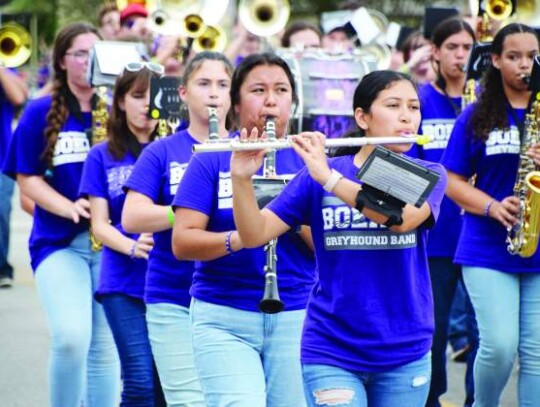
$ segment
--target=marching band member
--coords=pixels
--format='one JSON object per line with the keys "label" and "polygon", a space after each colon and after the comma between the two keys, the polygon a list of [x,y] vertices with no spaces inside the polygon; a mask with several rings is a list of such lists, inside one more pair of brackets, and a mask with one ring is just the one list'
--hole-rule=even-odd
{"label": "marching band member", "polygon": [[410,74],[415,83],[420,84],[428,83],[435,79],[435,73],[431,63],[433,47],[431,43],[419,32],[415,31],[407,37],[402,46],[404,64],[400,69],[402,72]]}
{"label": "marching band member", "polygon": [[126,186],[129,190],[124,207],[122,222],[125,230],[132,233],[154,233],[154,246],[149,255],[145,297],[149,338],[168,406],[205,406],[193,359],[192,336],[189,319],[190,288],[194,268],[193,261],[177,261],[171,250],[171,241],[173,214],[170,205],[192,154],[192,145],[206,141],[209,134],[208,106],[217,109],[220,136],[226,136],[225,119],[230,106],[229,92],[233,67],[221,53],[203,52],[196,55],[186,67],[179,93],[189,113],[189,127],[185,130],[153,143],[145,149],[135,166]]}
{"label": "marching band member", "polygon": [[[311,294],[302,339],[302,360],[305,390],[309,405],[314,407],[335,405],[360,406],[423,406],[428,395],[430,376],[430,352],[433,330],[433,312],[426,252],[427,231],[437,218],[446,182],[443,166],[418,160],[422,164],[440,173],[441,177],[427,201],[419,209],[408,204],[403,211],[403,224],[393,225],[390,218],[362,205],[357,198],[362,188],[354,178],[374,147],[346,148],[337,152],[347,155],[327,160],[321,133],[303,133],[295,137],[294,149],[307,165],[264,210],[259,211],[252,191],[251,178],[261,165],[264,151],[233,153],[231,160],[234,217],[240,237],[246,247],[257,247],[299,225],[308,224],[312,228],[319,275]],[[375,71],[363,77],[355,92],[353,106],[356,121],[363,137],[396,136],[407,137],[416,132],[420,123],[419,99],[413,84],[401,74],[391,71]],[[395,145],[388,148],[402,154],[409,146]],[[376,236],[387,236],[386,243],[377,246]],[[349,243],[338,236],[365,243]],[[258,132],[250,132],[253,140]]]}
{"label": "marching band member", "polygon": [[[507,229],[516,223],[519,200],[513,193],[520,155],[520,146],[525,140],[524,116],[532,97],[522,76],[530,75],[534,56],[539,53],[539,44],[534,29],[522,24],[512,23],[501,29],[492,42],[492,65],[485,74],[482,92],[478,102],[467,109],[457,120],[442,160],[449,173],[448,196],[466,211],[455,257],[456,263],[462,265],[464,281],[475,311],[480,335],[479,348],[474,365],[475,407],[498,406],[501,393],[508,380],[517,354],[520,363],[518,384],[519,406],[536,405],[540,399],[540,297],[540,251],[528,259],[509,254],[506,243]],[[540,164],[540,150],[537,143],[530,152],[536,164]],[[477,174],[474,185],[468,183],[468,179]]]}
{"label": "marching band member", "polygon": [[122,208],[125,200],[125,194],[122,188],[143,148],[155,138],[157,121],[147,118],[150,95],[150,78],[159,76],[164,70],[162,66],[154,63],[135,63],[127,65],[122,75],[117,78],[114,90],[113,102],[108,122],[107,141],[92,148],[85,163],[80,190],[81,194],[89,197],[92,229],[93,234],[103,245],[100,276],[96,297],[102,304],[120,356],[123,384],[121,406],[166,406],[154,366],[145,319],[145,305],[143,299],[148,254],[154,245],[150,234],[137,235],[125,233],[120,225]]}
{"label": "marching band member", "polygon": [[91,105],[93,90],[86,80],[89,50],[99,38],[97,30],[87,23],[74,23],[63,28],[56,37],[53,52],[54,73],[52,94],[32,101],[23,113],[13,138],[11,152],[12,159],[8,160],[5,171],[16,176],[21,192],[35,202],[34,221],[30,239],[30,254],[38,292],[44,307],[50,329],[51,347],[49,380],[51,406],[76,406],[113,407],[116,403],[120,388],[120,378],[118,358],[113,339],[101,306],[93,297],[99,276],[99,253],[91,252],[88,229],[89,201],[79,197],[78,192],[84,162],[90,147],[87,131],[92,128]]}
{"label": "marching band member", "polygon": [[[437,77],[435,81],[421,86],[419,91],[422,119],[421,129],[423,134],[430,137],[431,141],[425,145],[413,147],[411,155],[428,161],[439,162],[446,146],[454,123],[461,110],[461,97],[465,83],[465,74],[463,70],[475,40],[474,30],[460,18],[451,18],[439,23],[433,32],[433,58]],[[431,407],[440,407],[439,398],[447,390],[446,368],[446,353],[448,338],[449,315],[457,283],[461,276],[460,266],[452,264],[461,227],[461,216],[459,207],[446,196],[442,202],[440,214],[437,224],[430,233],[427,248],[430,274],[434,301],[435,319],[435,331],[432,350],[432,378],[430,392],[426,406]]]}
{"label": "marching band member", "polygon": [[[250,407],[255,406],[305,406],[305,399],[302,389],[300,358],[300,337],[307,299],[315,278],[315,269],[312,252],[296,232],[282,237],[277,244],[277,265],[282,300],[286,305],[285,311],[273,315],[261,313],[257,306],[263,294],[265,281],[264,275],[265,255],[263,249],[244,250],[235,228],[232,211],[232,195],[230,173],[230,153],[195,154],[190,162],[173,202],[176,209],[173,236],[173,251],[177,257],[197,260],[191,293],[192,297],[191,312],[195,361],[208,407],[230,405]],[[285,136],[292,105],[298,102],[293,76],[286,62],[274,54],[264,53],[247,56],[235,70],[229,94],[239,128],[258,129],[262,132],[268,117],[274,117],[277,137]],[[276,152],[275,168],[277,174],[290,177],[301,168],[302,162],[290,149]]]}

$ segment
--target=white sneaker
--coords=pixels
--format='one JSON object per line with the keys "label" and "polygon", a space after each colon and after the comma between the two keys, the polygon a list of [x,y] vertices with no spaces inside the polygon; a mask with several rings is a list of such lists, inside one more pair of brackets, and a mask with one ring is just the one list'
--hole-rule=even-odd
{"label": "white sneaker", "polygon": [[5,276],[4,277],[0,277],[0,288],[11,288],[13,285],[13,279],[9,277]]}

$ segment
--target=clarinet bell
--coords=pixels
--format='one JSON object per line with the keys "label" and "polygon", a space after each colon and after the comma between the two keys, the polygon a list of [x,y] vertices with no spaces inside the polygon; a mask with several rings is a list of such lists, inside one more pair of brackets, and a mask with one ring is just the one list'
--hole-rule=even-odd
{"label": "clarinet bell", "polygon": [[264,294],[263,299],[259,303],[259,308],[261,312],[269,314],[273,314],[281,312],[284,308],[284,303],[280,300],[275,277],[268,276],[266,279]]}

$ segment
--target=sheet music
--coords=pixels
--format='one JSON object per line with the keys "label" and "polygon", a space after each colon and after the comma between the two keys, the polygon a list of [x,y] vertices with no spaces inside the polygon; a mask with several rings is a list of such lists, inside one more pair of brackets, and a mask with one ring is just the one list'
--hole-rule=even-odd
{"label": "sheet music", "polygon": [[409,171],[379,157],[375,157],[371,164],[362,177],[362,181],[407,203],[414,204],[418,201],[428,186],[429,181]]}

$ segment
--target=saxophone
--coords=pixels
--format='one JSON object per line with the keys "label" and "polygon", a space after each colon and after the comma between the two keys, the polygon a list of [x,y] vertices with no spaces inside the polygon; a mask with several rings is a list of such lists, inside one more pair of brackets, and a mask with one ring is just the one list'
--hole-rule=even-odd
{"label": "saxophone", "polygon": [[[108,119],[107,98],[107,86],[99,86],[96,93],[97,97],[96,107],[92,111],[92,124],[91,145],[93,146],[106,140],[107,136],[107,123]],[[89,238],[91,245],[92,252],[97,252],[101,250],[103,245],[95,236],[92,231],[92,227],[90,225]]]}
{"label": "saxophone", "polygon": [[520,153],[518,172],[513,191],[515,196],[519,199],[519,211],[517,216],[518,222],[512,227],[508,229],[507,242],[508,251],[512,254],[516,254],[522,257],[531,257],[536,251],[538,246],[540,227],[540,173],[537,169],[533,159],[528,156],[527,152],[532,145],[540,141],[540,129],[539,125],[540,121],[540,93],[537,93],[534,101],[529,112],[527,112],[525,120],[525,132],[524,139],[521,146]]}

